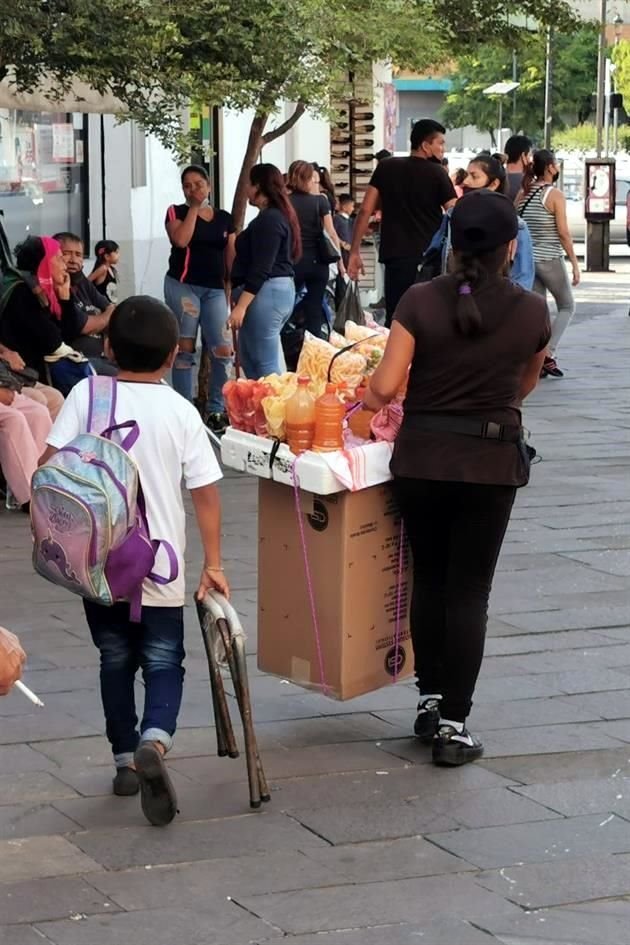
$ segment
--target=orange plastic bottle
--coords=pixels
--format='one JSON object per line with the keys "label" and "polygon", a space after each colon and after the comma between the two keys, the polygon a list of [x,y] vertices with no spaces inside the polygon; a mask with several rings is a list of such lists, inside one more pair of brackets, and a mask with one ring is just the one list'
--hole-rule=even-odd
{"label": "orange plastic bottle", "polygon": [[315,401],[308,389],[310,382],[310,377],[298,377],[298,389],[287,402],[286,409],[286,438],[290,449],[296,455],[311,449],[315,430]]}
{"label": "orange plastic bottle", "polygon": [[337,386],[333,384],[326,384],[326,393],[315,401],[315,433],[312,447],[314,451],[319,452],[335,451],[343,448],[343,422],[345,414],[345,407],[337,394]]}
{"label": "orange plastic bottle", "polygon": [[[348,425],[353,434],[357,437],[367,440],[371,439],[371,420],[375,416],[375,412],[367,409],[363,408],[353,411],[348,421]],[[356,398],[357,402],[362,402],[366,392],[366,387],[361,387],[356,389]]]}

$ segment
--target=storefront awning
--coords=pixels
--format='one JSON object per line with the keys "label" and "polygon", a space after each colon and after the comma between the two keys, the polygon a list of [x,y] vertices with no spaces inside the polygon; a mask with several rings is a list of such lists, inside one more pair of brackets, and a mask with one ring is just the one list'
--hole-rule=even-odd
{"label": "storefront awning", "polygon": [[17,88],[10,73],[0,84],[0,108],[17,109],[44,112],[69,112],[117,114],[125,111],[123,104],[111,94],[101,94],[83,82],[77,81],[73,82],[68,92],[59,97],[55,96],[55,87],[54,80],[44,81],[33,91],[21,92]]}

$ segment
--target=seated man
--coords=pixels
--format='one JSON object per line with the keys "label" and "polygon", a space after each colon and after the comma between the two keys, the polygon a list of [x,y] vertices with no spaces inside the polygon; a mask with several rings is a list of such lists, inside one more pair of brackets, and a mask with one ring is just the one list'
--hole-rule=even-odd
{"label": "seated man", "polygon": [[105,357],[103,335],[108,326],[110,317],[114,307],[108,300],[85,275],[83,271],[84,255],[84,246],[80,237],[69,232],[60,232],[53,237],[60,243],[67,270],[70,276],[71,294],[80,323],[84,323],[79,338],[63,338],[67,343],[88,357],[97,374],[112,375],[117,373],[115,366]]}

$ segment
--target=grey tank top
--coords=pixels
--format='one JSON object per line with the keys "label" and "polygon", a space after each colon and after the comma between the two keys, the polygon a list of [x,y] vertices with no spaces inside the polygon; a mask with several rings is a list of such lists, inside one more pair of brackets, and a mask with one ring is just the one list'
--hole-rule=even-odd
{"label": "grey tank top", "polygon": [[555,215],[546,208],[545,203],[551,190],[551,186],[546,184],[534,185],[534,190],[530,192],[520,200],[517,209],[529,228],[533,246],[533,253],[534,261],[542,261],[564,257],[564,251],[559,238]]}

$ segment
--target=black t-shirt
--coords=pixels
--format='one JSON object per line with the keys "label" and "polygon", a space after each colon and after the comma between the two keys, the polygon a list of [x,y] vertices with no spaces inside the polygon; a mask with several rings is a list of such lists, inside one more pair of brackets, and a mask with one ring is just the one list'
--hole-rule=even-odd
{"label": "black t-shirt", "polygon": [[391,469],[395,475],[422,479],[519,486],[523,484],[523,471],[516,444],[452,433],[419,431],[413,427],[413,416],[422,413],[464,416],[502,424],[519,425],[521,421],[518,397],[524,368],[533,356],[547,347],[550,336],[549,314],[544,298],[514,285],[506,278],[490,277],[475,290],[474,297],[482,316],[483,332],[468,338],[458,331],[454,311],[458,300],[458,285],[453,276],[442,276],[428,283],[411,287],[401,299],[393,318],[416,339],[404,405],[405,419],[396,441]]}
{"label": "black t-shirt", "polygon": [[[168,275],[180,282],[210,288],[223,289],[225,275],[224,252],[228,242],[229,235],[235,232],[232,216],[224,210],[216,209],[211,220],[207,221],[198,215],[192,239],[186,248],[171,247]],[[184,221],[190,208],[185,204],[169,206],[166,216],[165,224],[174,220]]]}
{"label": "black t-shirt", "polygon": [[427,248],[442,219],[443,206],[457,197],[452,182],[442,165],[431,160],[412,157],[389,158],[379,162],[369,183],[379,191],[382,212],[380,250],[380,262],[387,262],[396,258],[415,257],[419,259]]}
{"label": "black t-shirt", "polygon": [[330,206],[326,195],[315,195],[298,192],[293,192],[290,197],[291,202],[296,212],[300,226],[302,240],[303,258],[313,261],[318,258],[317,254],[318,242],[322,234],[324,217],[330,213]]}
{"label": "black t-shirt", "polygon": [[268,279],[282,277],[294,277],[294,270],[292,259],[292,233],[287,219],[278,208],[268,207],[262,210],[236,238],[236,255],[232,271],[232,283],[234,287],[243,286],[245,290],[256,295]]}

